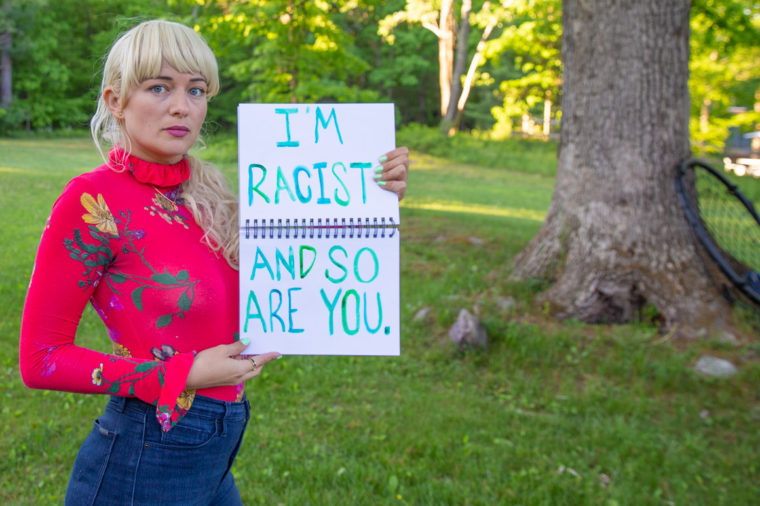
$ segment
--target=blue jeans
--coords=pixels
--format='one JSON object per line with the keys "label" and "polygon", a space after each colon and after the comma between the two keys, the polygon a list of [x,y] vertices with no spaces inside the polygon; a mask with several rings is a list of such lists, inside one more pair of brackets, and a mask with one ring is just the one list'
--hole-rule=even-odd
{"label": "blue jeans", "polygon": [[155,415],[155,407],[137,399],[112,396],[107,405],[104,414],[94,422],[94,427],[81,447],[74,464],[66,494],[65,505],[242,505],[240,496],[230,469],[240,446],[249,417],[250,408],[247,400],[240,402],[225,402],[197,395],[187,414],[168,433],[162,431]]}

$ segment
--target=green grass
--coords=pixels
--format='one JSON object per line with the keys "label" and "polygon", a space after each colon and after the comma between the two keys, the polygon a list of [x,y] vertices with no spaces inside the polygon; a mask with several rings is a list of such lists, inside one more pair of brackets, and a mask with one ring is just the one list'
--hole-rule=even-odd
{"label": "green grass", "polygon": [[[399,358],[287,357],[268,366],[262,376],[247,386],[254,414],[234,470],[246,504],[466,504],[737,505],[760,503],[760,416],[758,343],[732,347],[710,339],[685,345],[670,342],[645,323],[612,327],[547,320],[532,301],[538,287],[507,282],[510,260],[537,231],[552,195],[552,171],[511,170],[489,164],[485,167],[414,153],[409,192],[402,205],[402,354]],[[0,214],[5,236],[0,243],[0,378],[2,434],[0,440],[0,504],[60,504],[76,450],[105,403],[105,397],[27,390],[18,375],[17,343],[21,311],[38,238],[50,208],[68,178],[99,163],[98,155],[85,139],[0,139]],[[488,351],[458,352],[446,335],[460,308],[476,308],[492,339]],[[735,378],[720,381],[699,376],[691,368],[700,354],[706,352],[732,359],[741,369]],[[109,343],[95,314],[87,310],[77,336],[84,345],[106,349]],[[207,151],[234,178],[234,149],[227,144]],[[555,148],[531,144],[521,156],[534,156],[539,167]],[[515,298],[515,307],[503,311],[496,302],[498,296]],[[427,320],[415,321],[412,316],[422,307],[433,308]]]}

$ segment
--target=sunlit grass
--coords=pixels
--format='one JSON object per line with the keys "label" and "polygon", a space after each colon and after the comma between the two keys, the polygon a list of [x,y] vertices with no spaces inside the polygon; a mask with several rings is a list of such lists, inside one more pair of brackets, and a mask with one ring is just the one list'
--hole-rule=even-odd
{"label": "sunlit grass", "polygon": [[401,207],[435,211],[460,213],[526,219],[542,222],[545,217],[545,212],[539,212],[527,209],[517,208],[489,206],[485,206],[474,204],[467,204],[460,202],[402,202]]}

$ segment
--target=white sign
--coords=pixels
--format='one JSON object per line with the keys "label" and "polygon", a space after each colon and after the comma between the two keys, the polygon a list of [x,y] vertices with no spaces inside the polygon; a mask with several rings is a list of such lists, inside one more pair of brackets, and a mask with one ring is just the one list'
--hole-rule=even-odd
{"label": "white sign", "polygon": [[379,187],[373,178],[380,156],[396,147],[393,104],[242,104],[238,105],[240,228],[240,335],[252,340],[245,353],[276,351],[284,354],[345,355],[398,355],[400,351],[399,284],[399,209],[396,195]]}

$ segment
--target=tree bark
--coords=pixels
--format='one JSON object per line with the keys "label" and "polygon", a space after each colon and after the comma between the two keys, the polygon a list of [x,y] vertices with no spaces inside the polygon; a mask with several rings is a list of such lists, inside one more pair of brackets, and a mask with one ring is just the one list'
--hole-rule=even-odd
{"label": "tree bark", "polygon": [[441,5],[438,28],[439,58],[439,83],[441,98],[441,116],[444,117],[448,108],[450,97],[453,67],[455,36],[455,26],[453,10],[454,4],[454,0],[443,0]]}
{"label": "tree bark", "polygon": [[652,303],[663,317],[665,327],[684,337],[722,329],[730,322],[730,307],[708,278],[691,231],[676,196],[674,183],[675,167],[690,154],[688,77],[690,0],[661,0],[654,2],[621,2],[614,0],[564,0],[563,5],[563,72],[562,119],[556,184],[552,202],[541,230],[514,261],[513,279],[540,278],[555,282],[540,297],[559,318],[576,317],[585,322],[614,323],[632,321],[646,302]]}
{"label": "tree bark", "polygon": [[[466,77],[465,77],[461,93],[457,100],[456,113],[451,124],[448,134],[453,135],[461,123],[464,108],[467,102],[475,74],[485,49],[485,45],[499,19],[497,14],[494,14],[481,35],[481,38],[476,47],[476,50],[470,63]],[[487,1],[482,8],[483,12],[488,9]],[[503,2],[506,7],[507,2]]]}
{"label": "tree bark", "polygon": [[454,62],[450,88],[449,100],[442,123],[444,132],[448,132],[449,128],[453,123],[456,113],[458,101],[462,92],[462,77],[467,59],[468,41],[470,29],[470,17],[472,6],[472,0],[462,0],[460,25],[456,40],[456,52]]}
{"label": "tree bark", "polygon": [[10,1],[5,0],[1,9],[8,25],[6,25],[0,35],[0,106],[7,108],[10,106],[12,99],[12,59],[11,55],[12,41],[12,35],[9,23],[11,6]]}

